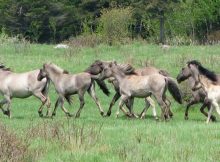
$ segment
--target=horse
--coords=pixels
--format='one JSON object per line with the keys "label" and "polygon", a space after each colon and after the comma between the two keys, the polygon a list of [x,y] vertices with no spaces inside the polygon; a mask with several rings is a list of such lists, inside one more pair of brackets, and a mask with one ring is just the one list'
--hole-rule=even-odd
{"label": "horse", "polygon": [[[39,69],[27,72],[21,73],[15,73],[10,70],[11,69],[4,66],[6,65],[1,64],[0,67],[0,92],[3,96],[4,97],[0,102],[0,108],[3,112],[3,114],[8,115],[9,118],[11,118],[11,114],[10,107],[12,98],[26,98],[31,96],[35,96],[36,98],[40,99],[42,103],[38,109],[38,113],[40,117],[44,117],[43,116],[42,110],[45,103],[46,103],[47,107],[47,115],[49,114],[50,102],[50,100],[48,96],[49,82],[50,84],[49,79],[45,78],[40,81],[37,80],[37,77],[40,71]],[[8,110],[4,110],[3,106],[6,105]]]}
{"label": "horse", "polygon": [[[46,77],[50,79],[52,82],[59,96],[56,102],[55,107],[53,111],[52,116],[55,116],[56,114],[57,107],[60,106],[67,116],[71,117],[72,115],[65,109],[64,104],[65,98],[70,105],[71,103],[71,95],[78,94],[79,99],[80,103],[80,106],[75,116],[76,118],[81,116],[80,115],[81,111],[84,106],[85,102],[84,101],[84,95],[86,90],[93,99],[98,107],[99,111],[102,116],[104,115],[104,112],[98,99],[96,96],[94,86],[94,81],[97,81],[97,77],[94,76],[86,72],[84,72],[76,74],[69,74],[69,72],[63,69],[52,63],[45,63],[38,76],[38,80],[40,80]],[[104,93],[107,91],[103,91]]]}
{"label": "horse", "polygon": [[[166,71],[158,69],[154,67],[150,67],[150,66],[139,69],[132,69],[130,65],[128,64],[118,64],[124,71],[127,75],[128,74],[134,70],[134,73],[137,75],[145,75],[156,74],[160,74],[166,76],[170,75]],[[109,61],[103,61],[97,60],[87,68],[87,72],[88,71],[94,75],[100,74],[103,69],[103,66],[107,65],[111,62]],[[107,113],[105,116],[110,116],[112,108],[116,102],[120,97],[119,84],[116,79],[112,78],[109,78],[109,82],[113,85],[116,92],[111,102]],[[156,113],[155,104],[154,100],[151,99],[151,97],[147,97],[146,99],[147,101],[146,105],[152,106],[153,112],[153,116],[156,118],[154,119],[158,119]],[[172,118],[173,114],[169,108],[169,114]],[[144,115],[143,112],[140,114],[141,118],[143,118],[145,114]],[[167,102],[168,107],[170,107],[170,103],[168,99]],[[128,108],[127,102],[125,103],[127,106]]]}
{"label": "horse", "polygon": [[202,88],[205,92],[206,93],[206,97],[205,99],[206,101],[211,103],[211,106],[209,110],[208,115],[206,122],[207,123],[209,123],[213,109],[214,107],[219,115],[220,115],[220,109],[218,104],[220,101],[220,76],[204,67],[202,65],[199,61],[195,60],[194,60],[187,62],[187,65],[190,69],[192,73],[192,76],[195,80],[195,84],[193,88],[191,89],[196,90]]}
{"label": "horse", "polygon": [[[196,81],[192,75],[193,75],[191,70],[190,67],[191,66],[186,65],[188,66],[183,67],[181,71],[179,73],[177,77],[177,82],[180,83],[186,80],[188,80],[188,84],[190,87],[192,91],[192,97],[186,107],[185,114],[185,120],[188,120],[188,113],[190,106],[191,106],[198,103],[202,103],[202,105],[200,109],[201,113],[203,113],[207,118],[208,116],[208,114],[203,110],[207,107],[209,109],[211,105],[210,105],[211,103],[207,101],[205,103],[206,93],[203,89],[192,90],[196,82]],[[212,115],[211,117],[212,121],[214,121],[216,120],[215,116]]]}
{"label": "horse", "polygon": [[[171,78],[163,76],[159,74],[154,74],[145,76],[135,75],[134,70],[130,70],[130,74],[126,74],[117,64],[117,62],[112,62],[110,63],[104,67],[102,72],[100,75],[100,79],[105,79],[110,77],[114,77],[116,79],[119,84],[121,98],[118,109],[116,113],[117,118],[119,114],[119,109],[120,109],[125,113],[122,106],[123,106],[125,102],[129,102],[129,105],[131,113],[133,114],[133,103],[134,97],[143,98],[149,97],[149,96],[153,95],[156,99],[162,110],[161,117],[164,119],[169,118],[168,109],[166,102],[166,95],[165,93],[167,89],[168,86],[171,91],[172,96],[173,95],[174,99],[178,101],[179,103],[183,103],[182,102],[181,94],[177,85]],[[146,106],[143,112],[144,114],[148,108]]]}

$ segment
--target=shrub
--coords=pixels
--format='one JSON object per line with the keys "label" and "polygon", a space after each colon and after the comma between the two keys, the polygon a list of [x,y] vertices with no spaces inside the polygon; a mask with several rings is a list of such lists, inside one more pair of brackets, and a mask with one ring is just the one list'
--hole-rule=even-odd
{"label": "shrub", "polygon": [[0,124],[0,157],[0,161],[23,161],[25,157],[27,154],[28,149],[28,145],[23,144],[23,141],[19,139],[16,135],[8,131],[5,126],[4,126]]}
{"label": "shrub", "polygon": [[111,45],[111,44],[119,42],[120,43],[127,43],[125,42],[129,41],[129,27],[132,21],[132,12],[131,8],[113,8],[111,9],[105,9],[101,11],[101,15],[97,31],[102,37],[104,42],[105,42]]}

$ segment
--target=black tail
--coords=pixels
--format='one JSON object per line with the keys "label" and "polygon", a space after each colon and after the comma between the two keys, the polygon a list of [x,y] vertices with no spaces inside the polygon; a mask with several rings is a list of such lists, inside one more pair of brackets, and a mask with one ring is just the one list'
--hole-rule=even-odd
{"label": "black tail", "polygon": [[177,84],[173,78],[169,77],[166,78],[166,79],[168,87],[169,92],[170,92],[173,97],[178,103],[182,104],[182,95],[180,90]]}
{"label": "black tail", "polygon": [[104,81],[98,79],[94,79],[99,86],[101,90],[102,90],[105,95],[109,96],[110,92],[106,85]]}

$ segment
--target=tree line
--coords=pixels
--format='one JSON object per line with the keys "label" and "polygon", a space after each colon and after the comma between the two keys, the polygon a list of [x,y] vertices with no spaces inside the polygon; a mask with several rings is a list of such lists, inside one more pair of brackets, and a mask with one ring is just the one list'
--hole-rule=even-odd
{"label": "tree line", "polygon": [[[120,29],[120,25],[126,24],[126,36],[133,39],[138,38],[145,39],[149,41],[165,43],[167,41],[178,41],[182,42],[195,41],[204,42],[208,40],[212,34],[219,30],[220,22],[220,0],[73,0],[36,0],[0,0],[0,30],[11,36],[21,36],[33,42],[46,43],[54,43],[62,41],[72,37],[76,37],[85,33],[90,34],[94,33],[102,35],[107,23],[109,24],[107,32],[113,32]],[[121,18],[126,23],[116,23],[118,27],[114,27],[114,23],[110,24],[109,22],[114,22],[115,19],[124,14],[129,14],[125,18],[129,16],[129,20]],[[107,14],[115,16],[104,16]]]}

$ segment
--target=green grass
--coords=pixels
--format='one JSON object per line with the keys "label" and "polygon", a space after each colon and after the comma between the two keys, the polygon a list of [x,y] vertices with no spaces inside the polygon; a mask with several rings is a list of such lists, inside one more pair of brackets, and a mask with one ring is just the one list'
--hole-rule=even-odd
{"label": "green grass", "polygon": [[[174,118],[168,122],[158,122],[153,119],[151,109],[147,113],[147,118],[143,120],[135,119],[128,119],[121,113],[118,119],[115,118],[115,113],[118,103],[113,107],[112,117],[106,118],[101,117],[95,104],[87,94],[86,97],[86,103],[79,119],[67,118],[62,111],[58,108],[57,116],[52,119],[39,118],[37,112],[40,102],[33,97],[26,99],[13,99],[12,106],[12,120],[1,114],[0,115],[0,122],[7,127],[9,131],[15,133],[19,139],[28,145],[28,150],[26,154],[32,157],[31,160],[24,157],[24,161],[86,161],[110,161],[108,162],[123,161],[129,162],[138,161],[217,161],[220,159],[220,136],[219,132],[220,128],[220,119],[216,114],[218,122],[216,123],[205,124],[205,117],[200,113],[199,108],[201,105],[194,106],[189,112],[189,121],[184,121],[184,115],[185,105],[180,105],[172,100],[172,110],[174,113]],[[220,59],[220,46],[184,46],[172,47],[167,51],[163,51],[159,46],[140,43],[135,43],[130,45],[118,46],[113,47],[102,45],[95,48],[70,49],[66,50],[62,49],[55,49],[50,45],[35,45],[22,46],[24,45],[6,44],[0,45],[0,60],[3,62],[15,72],[24,72],[41,67],[44,62],[53,62],[73,73],[82,72],[96,59],[109,60],[115,60],[130,63],[137,67],[141,67],[146,63],[166,70],[175,78],[181,68],[189,59],[198,59],[207,67],[219,73],[220,73],[219,63]],[[111,96],[107,98],[97,87],[97,94],[106,113],[115,90],[111,89]],[[78,96],[74,96],[74,102],[72,106],[65,105],[71,113],[75,113],[79,106]],[[144,106],[144,99],[136,99],[134,107],[135,112],[140,112]],[[54,90],[53,86],[50,87],[50,95],[53,108],[57,95]],[[160,116],[160,109],[157,105],[157,112]]]}

